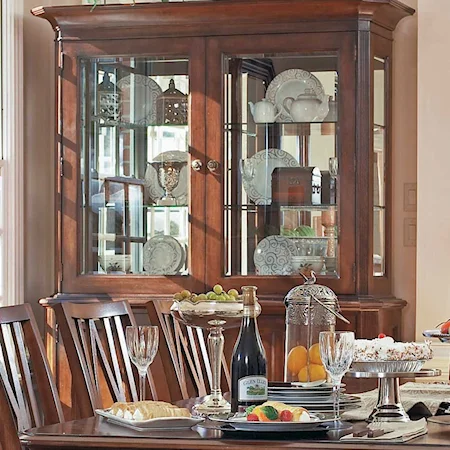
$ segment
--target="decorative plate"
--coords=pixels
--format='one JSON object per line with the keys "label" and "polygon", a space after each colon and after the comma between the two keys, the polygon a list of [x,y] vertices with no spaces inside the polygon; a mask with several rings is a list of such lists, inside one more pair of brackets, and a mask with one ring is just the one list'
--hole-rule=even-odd
{"label": "decorative plate", "polygon": [[202,422],[205,419],[197,417],[172,417],[158,418],[146,420],[131,420],[118,417],[110,413],[110,409],[96,409],[94,413],[105,418],[110,422],[140,431],[143,431],[151,429],[162,429],[185,428],[189,428]]}
{"label": "decorative plate", "polygon": [[[172,194],[176,201],[176,205],[187,205],[188,197],[188,171],[187,167],[188,157],[188,153],[183,151],[167,151],[161,153],[154,158],[154,162],[170,161],[171,162],[186,162],[186,165],[181,168],[178,185],[173,189]],[[144,178],[144,182],[150,201],[155,203],[164,196],[164,189],[160,186],[156,169],[148,162]]]}
{"label": "decorative plate", "polygon": [[267,149],[258,152],[248,159],[242,161],[241,167],[242,175],[242,180],[244,188],[250,200],[259,205],[271,204],[272,187],[271,186],[271,175],[274,169],[278,167],[300,167],[295,158],[285,151],[278,149]]}
{"label": "decorative plate", "polygon": [[143,265],[146,272],[151,275],[173,275],[177,274],[184,264],[184,259],[185,253],[181,245],[174,237],[167,235],[159,235],[151,238],[144,244],[143,253]]}
{"label": "decorative plate", "polygon": [[[117,85],[121,92],[121,122],[125,122],[143,126],[155,124],[157,121],[157,116],[156,101],[158,96],[162,94],[162,90],[158,84],[150,77],[138,74],[133,74],[125,77],[118,81]],[[134,107],[132,112],[130,109],[131,103],[131,95],[133,95],[133,99]],[[125,117],[124,113],[129,113],[130,117]],[[135,91],[131,94],[132,90],[132,86]]]}
{"label": "decorative plate", "polygon": [[259,422],[247,421],[246,417],[242,417],[225,419],[210,417],[210,419],[217,422],[221,422],[230,426],[237,430],[243,431],[260,432],[299,432],[316,430],[322,424],[326,425],[331,419],[325,419],[321,416],[311,414],[311,422]]}
{"label": "decorative plate", "polygon": [[293,273],[292,256],[296,254],[296,247],[287,237],[273,235],[275,236],[269,236],[260,241],[255,250],[254,255],[254,261],[257,275],[290,275]]}
{"label": "decorative plate", "polygon": [[295,99],[307,89],[312,89],[315,95],[320,99],[322,103],[319,110],[319,115],[315,121],[322,122],[329,112],[329,97],[325,94],[324,89],[322,84],[314,75],[307,71],[300,69],[288,69],[275,77],[269,85],[266,92],[265,98],[275,104],[281,113],[275,122],[292,122],[292,119],[283,106],[283,102],[287,97],[291,97]]}

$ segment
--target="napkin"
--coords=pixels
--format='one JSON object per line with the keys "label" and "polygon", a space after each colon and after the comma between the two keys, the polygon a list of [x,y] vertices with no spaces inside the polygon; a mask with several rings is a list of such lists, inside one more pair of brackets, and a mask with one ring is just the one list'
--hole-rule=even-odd
{"label": "napkin", "polygon": [[[415,410],[420,412],[418,415],[427,417],[435,414],[438,409],[442,401],[450,401],[450,385],[438,383],[421,383],[409,382],[400,386],[400,398],[405,410],[411,414]],[[358,394],[361,400],[361,408],[355,409],[342,413],[342,419],[347,420],[366,420],[376,406],[378,399],[378,389]]]}
{"label": "napkin", "polygon": [[386,433],[377,437],[370,438],[366,435],[361,437],[355,437],[351,434],[345,435],[340,439],[353,442],[365,442],[374,440],[380,442],[400,443],[405,442],[427,433],[427,423],[425,417],[417,421],[408,422],[404,423],[400,422],[392,423],[378,422],[369,424],[367,428],[374,429],[382,429]]}

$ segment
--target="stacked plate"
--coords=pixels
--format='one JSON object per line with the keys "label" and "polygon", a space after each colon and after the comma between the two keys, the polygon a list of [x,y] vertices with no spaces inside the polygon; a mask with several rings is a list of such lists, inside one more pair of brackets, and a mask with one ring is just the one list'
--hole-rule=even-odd
{"label": "stacked plate", "polygon": [[[292,385],[289,383],[275,383],[268,386],[268,399],[274,401],[278,401],[295,406],[301,406],[313,412],[319,412],[324,413],[333,412],[333,391],[332,384],[326,383],[319,386],[307,386],[305,387]],[[346,394],[342,384],[340,391],[340,409],[344,411],[356,408],[360,406],[360,398],[352,395]]]}

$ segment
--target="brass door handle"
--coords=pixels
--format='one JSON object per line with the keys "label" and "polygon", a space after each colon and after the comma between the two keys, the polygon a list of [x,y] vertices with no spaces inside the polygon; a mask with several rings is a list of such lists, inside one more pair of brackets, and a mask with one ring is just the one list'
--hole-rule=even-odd
{"label": "brass door handle", "polygon": [[191,165],[192,169],[198,172],[199,171],[201,171],[203,165],[201,160],[197,159],[196,159],[192,161]]}
{"label": "brass door handle", "polygon": [[209,160],[207,163],[207,167],[211,173],[215,173],[218,171],[219,167],[219,162],[215,160]]}

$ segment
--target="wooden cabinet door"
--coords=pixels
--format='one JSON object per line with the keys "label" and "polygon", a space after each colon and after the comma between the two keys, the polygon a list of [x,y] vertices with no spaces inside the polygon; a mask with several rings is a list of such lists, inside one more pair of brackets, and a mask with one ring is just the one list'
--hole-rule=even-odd
{"label": "wooden cabinet door", "polygon": [[[355,294],[356,230],[357,222],[365,219],[355,217],[356,192],[355,169],[355,34],[350,32],[336,33],[313,33],[216,37],[207,39],[207,95],[206,102],[207,130],[207,160],[213,170],[207,173],[206,214],[206,285],[211,286],[219,281],[226,289],[247,284],[258,285],[260,295],[280,294],[301,283],[300,268],[313,269],[321,282],[340,294]],[[319,105],[314,115],[310,106],[305,107],[305,96],[314,98]],[[259,116],[255,108],[267,108],[274,107],[273,115]],[[317,185],[315,177],[319,177],[319,199],[316,194]],[[258,104],[264,97],[268,100],[264,105]],[[309,243],[304,237],[312,237]]]}
{"label": "wooden cabinet door", "polygon": [[[59,84],[60,139],[58,149],[62,170],[58,182],[58,207],[60,211],[59,241],[61,254],[59,292],[70,293],[143,294],[172,294],[183,289],[204,291],[205,253],[205,181],[204,170],[205,164],[205,43],[203,38],[156,38],[152,39],[135,39],[65,42]],[[200,171],[191,170],[191,164],[195,159]]]}

